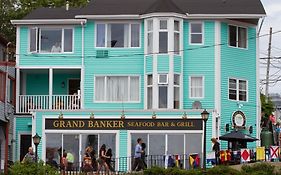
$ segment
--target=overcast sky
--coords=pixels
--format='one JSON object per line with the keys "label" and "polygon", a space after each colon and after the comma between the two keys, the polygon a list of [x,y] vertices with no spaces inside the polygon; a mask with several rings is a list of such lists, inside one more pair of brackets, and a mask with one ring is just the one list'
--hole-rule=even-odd
{"label": "overcast sky", "polygon": [[[280,31],[281,29],[281,0],[261,0],[263,4],[266,11],[267,15],[264,21],[261,32],[261,35],[269,33],[269,28],[271,27],[273,28],[273,32]],[[274,92],[281,93],[281,59],[279,60],[272,60],[272,63],[270,69],[270,81],[271,79],[269,86],[269,92]],[[272,56],[277,56],[275,57],[281,56],[281,32],[277,33],[272,36]],[[268,48],[269,36],[265,36],[265,37],[260,38],[260,57],[267,57]],[[266,60],[262,60],[260,65],[261,69],[260,70],[261,80],[265,79],[266,71],[265,66],[266,68]],[[278,80],[279,78],[280,82],[275,83],[277,79]],[[265,87],[264,85],[262,88],[264,92]]]}

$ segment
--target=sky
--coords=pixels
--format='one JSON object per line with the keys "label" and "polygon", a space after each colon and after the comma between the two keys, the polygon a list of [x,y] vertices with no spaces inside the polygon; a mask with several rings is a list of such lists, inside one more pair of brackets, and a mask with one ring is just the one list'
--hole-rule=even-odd
{"label": "sky", "polygon": [[[265,18],[260,34],[261,35],[265,34],[269,34],[269,30],[271,26],[272,27],[273,33],[279,31],[281,31],[281,0],[260,0],[263,4],[266,11],[267,15]],[[270,76],[269,93],[281,93],[281,59],[273,59],[275,60],[271,60],[270,72]],[[281,32],[277,33],[272,35],[272,47],[271,56],[276,57],[280,57],[281,55]],[[268,50],[269,36],[265,36],[260,38],[260,57],[262,58],[267,57]],[[266,64],[267,60],[260,60],[260,79],[263,80],[265,79],[266,71]],[[264,92],[265,88],[264,84],[263,86],[260,86],[263,92]],[[275,81],[278,80],[280,81]]]}

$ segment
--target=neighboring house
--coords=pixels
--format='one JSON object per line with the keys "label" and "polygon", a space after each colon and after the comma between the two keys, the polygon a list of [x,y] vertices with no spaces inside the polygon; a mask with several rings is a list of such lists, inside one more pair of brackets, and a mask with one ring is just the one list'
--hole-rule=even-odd
{"label": "neighboring house", "polygon": [[275,108],[280,111],[281,109],[281,95],[278,93],[272,93],[270,94],[269,95],[269,96],[274,105]]}
{"label": "neighboring house", "polygon": [[15,63],[13,59],[15,46],[13,44],[7,41],[4,37],[0,36],[0,166],[0,172],[4,171],[5,164],[8,160],[12,160],[12,148],[13,144],[12,140],[13,128],[13,118],[15,102],[16,98],[15,93]]}
{"label": "neighboring house", "polygon": [[[18,115],[15,121],[15,159],[22,159],[28,147],[32,142],[30,137],[38,133],[42,138],[38,152],[41,159],[45,161],[50,157],[59,162],[58,150],[64,150],[73,154],[75,158],[75,166],[81,163],[85,146],[92,145],[97,153],[102,143],[112,148],[114,157],[121,158],[116,161],[116,170],[127,170],[131,168],[130,160],[125,157],[132,157],[137,138],[141,137],[147,145],[147,155],[181,154],[198,153],[202,159],[203,127],[200,113],[205,109],[211,114],[207,123],[207,151],[211,150],[211,138],[225,134],[225,124],[241,129],[246,133],[253,127],[252,136],[259,138],[259,105],[259,73],[257,26],[260,18],[266,15],[260,0],[212,0],[93,0],[86,7],[77,9],[51,8],[38,8],[21,20],[11,21],[17,28],[17,72],[16,111]],[[221,142],[222,148],[227,148],[227,142]],[[183,160],[183,166],[187,167],[188,162]],[[250,143],[249,147],[254,147],[257,143]]]}

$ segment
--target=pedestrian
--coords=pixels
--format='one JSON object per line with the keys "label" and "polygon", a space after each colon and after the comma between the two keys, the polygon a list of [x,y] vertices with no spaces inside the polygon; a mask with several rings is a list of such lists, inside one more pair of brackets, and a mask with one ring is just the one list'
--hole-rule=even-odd
{"label": "pedestrian", "polygon": [[97,171],[98,167],[98,163],[96,157],[96,152],[93,148],[91,153],[92,163],[93,171]]}
{"label": "pedestrian", "polygon": [[110,171],[114,172],[115,171],[113,167],[111,166],[112,158],[112,149],[110,148],[106,151],[106,155],[107,159],[106,157],[106,163],[108,166],[110,170]]}
{"label": "pedestrian", "polygon": [[212,150],[215,152],[215,163],[217,166],[220,162],[219,158],[220,154],[220,145],[217,139],[216,138],[212,138],[211,140],[213,144]]}
{"label": "pedestrian", "polygon": [[144,143],[141,144],[142,150],[141,157],[144,167],[145,170],[147,168],[147,164],[145,158],[146,158],[146,154],[145,150],[146,148],[146,144]]}
{"label": "pedestrian", "polygon": [[90,146],[88,146],[85,150],[85,151],[83,159],[83,171],[88,175],[92,175],[93,168],[92,165],[92,157],[91,153],[93,150],[94,149]]}
{"label": "pedestrian", "polygon": [[99,152],[99,156],[98,163],[99,163],[98,167],[97,174],[99,174],[99,172],[102,168],[103,167],[105,168],[106,174],[109,174],[109,168],[106,162],[106,158],[108,158],[106,155],[106,146],[107,145],[103,144],[100,149]]}
{"label": "pedestrian", "polygon": [[142,145],[142,140],[143,139],[139,138],[137,139],[137,143],[135,147],[134,158],[134,163],[132,169],[133,171],[137,170],[136,171],[142,170],[144,166],[143,163],[142,159],[141,158],[141,153],[143,152],[142,150],[141,143]]}
{"label": "pedestrian", "polygon": [[29,147],[28,150],[27,154],[25,155],[22,161],[22,163],[35,163],[35,157],[34,152],[32,147]]}
{"label": "pedestrian", "polygon": [[49,160],[45,163],[53,167],[58,170],[59,167],[56,161],[55,161],[53,156],[51,156],[47,159]]}
{"label": "pedestrian", "polygon": [[60,166],[61,170],[61,175],[65,175],[67,173],[65,173],[67,166],[67,161],[66,156],[67,158],[67,154],[68,153],[64,152],[61,158]]}
{"label": "pedestrian", "polygon": [[66,158],[68,163],[67,167],[67,171],[72,171],[73,169],[74,159],[74,155],[70,152],[68,152]]}

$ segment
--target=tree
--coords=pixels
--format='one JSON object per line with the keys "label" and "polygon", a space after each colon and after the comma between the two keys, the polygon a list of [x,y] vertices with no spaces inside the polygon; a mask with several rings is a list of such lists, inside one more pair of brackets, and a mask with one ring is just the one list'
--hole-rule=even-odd
{"label": "tree", "polygon": [[261,118],[261,123],[263,127],[269,127],[267,126],[268,124],[269,116],[272,115],[273,110],[274,112],[274,107],[273,103],[270,98],[266,97],[264,94],[260,94],[261,106],[261,113],[262,111]]}
{"label": "tree", "polygon": [[[17,19],[21,19],[33,10],[40,7],[60,7],[65,6],[66,2],[66,0],[0,0],[0,34],[4,36],[8,41],[12,41],[14,44],[16,39],[16,35],[15,26],[13,26],[10,22],[10,20]],[[89,0],[69,0],[69,3],[70,7],[81,7],[87,5],[87,4]]]}

